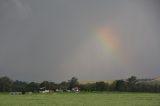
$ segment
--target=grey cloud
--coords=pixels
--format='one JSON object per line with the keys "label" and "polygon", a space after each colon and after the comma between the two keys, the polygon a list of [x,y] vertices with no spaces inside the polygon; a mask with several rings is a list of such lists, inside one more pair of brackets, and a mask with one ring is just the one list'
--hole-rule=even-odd
{"label": "grey cloud", "polygon": [[0,3],[1,8],[0,6],[1,11],[0,11],[2,15],[0,16],[4,17],[2,18],[7,20],[10,19],[14,19],[21,20],[27,18],[30,12],[30,8],[28,4],[27,5],[26,1],[18,0],[1,0]]}
{"label": "grey cloud", "polygon": [[[84,1],[74,0],[6,0],[1,0],[0,3],[0,66],[0,76],[6,75],[14,79],[17,79],[31,81],[40,81],[45,80],[58,81],[67,80],[74,76],[78,77],[81,80],[100,80],[126,78],[132,75],[136,75],[140,78],[149,77],[154,77],[160,74],[160,48],[159,25],[160,27],[159,15],[159,2],[155,1],[149,1],[141,0],[143,1],[119,0],[86,0]],[[96,33],[97,30],[106,26],[111,28],[116,33],[115,38],[116,36],[123,48],[122,50],[122,54],[112,54],[107,47],[104,47],[98,39]]]}

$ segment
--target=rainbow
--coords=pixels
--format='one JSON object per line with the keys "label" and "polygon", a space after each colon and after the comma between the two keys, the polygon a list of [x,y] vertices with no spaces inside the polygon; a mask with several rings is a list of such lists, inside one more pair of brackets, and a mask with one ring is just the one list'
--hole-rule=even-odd
{"label": "rainbow", "polygon": [[121,49],[121,47],[119,41],[116,37],[112,30],[108,28],[103,28],[99,30],[98,30],[96,35],[99,40],[102,44],[108,51],[108,49],[113,53],[118,53]]}
{"label": "rainbow", "polygon": [[129,57],[129,56],[126,50],[125,45],[121,44],[120,41],[119,36],[118,38],[117,33],[114,32],[114,31],[107,27],[106,27],[104,28],[103,28],[99,30],[97,30],[96,34],[97,32],[96,36],[101,45],[99,45],[106,49],[106,51],[112,54],[113,61],[116,62],[117,62],[123,65],[125,70],[130,70],[134,72],[134,70],[131,70],[135,68],[133,66],[132,68],[131,62],[128,60],[132,60],[131,58],[133,57]]}

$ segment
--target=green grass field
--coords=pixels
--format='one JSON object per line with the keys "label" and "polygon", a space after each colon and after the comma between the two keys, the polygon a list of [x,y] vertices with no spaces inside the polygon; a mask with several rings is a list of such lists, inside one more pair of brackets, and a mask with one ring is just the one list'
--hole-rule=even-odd
{"label": "green grass field", "polygon": [[41,94],[23,95],[16,95],[4,94],[0,94],[0,106],[160,106],[160,94],[152,93],[127,93],[109,92],[105,92],[101,93],[65,93],[59,94],[61,93],[51,94]]}

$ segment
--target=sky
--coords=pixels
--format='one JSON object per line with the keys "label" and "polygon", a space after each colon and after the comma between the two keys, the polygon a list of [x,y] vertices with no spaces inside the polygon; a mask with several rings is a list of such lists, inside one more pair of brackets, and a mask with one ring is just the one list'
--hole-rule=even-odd
{"label": "sky", "polygon": [[81,80],[103,80],[124,79],[134,75],[140,78],[153,78],[160,75],[160,2],[157,0],[0,0],[0,76],[8,76],[14,80],[33,81],[43,81],[45,80],[57,82],[69,80],[70,78],[74,76]]}

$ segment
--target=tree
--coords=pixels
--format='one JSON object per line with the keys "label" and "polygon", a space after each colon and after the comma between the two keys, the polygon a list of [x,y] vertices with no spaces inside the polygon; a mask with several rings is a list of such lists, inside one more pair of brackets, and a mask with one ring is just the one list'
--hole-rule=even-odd
{"label": "tree", "polygon": [[127,79],[129,83],[134,84],[137,82],[136,76],[131,76],[131,77]]}
{"label": "tree", "polygon": [[131,77],[127,79],[128,83],[128,90],[130,91],[134,91],[135,89],[135,87],[137,80],[135,76],[131,76]]}
{"label": "tree", "polygon": [[69,85],[69,89],[72,90],[72,88],[73,88],[79,85],[78,80],[76,77],[72,77],[71,80],[68,81]]}
{"label": "tree", "polygon": [[12,91],[17,92],[19,92],[26,91],[27,83],[25,82],[16,80],[15,82],[14,80],[12,87]]}
{"label": "tree", "polygon": [[44,87],[48,90],[54,90],[58,88],[58,85],[53,82],[43,81],[44,82],[40,83],[40,88]]}
{"label": "tree", "polygon": [[86,84],[81,84],[79,85],[80,89],[80,90],[85,91],[96,91],[96,84],[94,83],[88,83]]}
{"label": "tree", "polygon": [[48,85],[49,90],[56,90],[58,88],[58,84],[57,84],[53,82],[49,82]]}
{"label": "tree", "polygon": [[28,84],[27,87],[27,91],[34,92],[38,92],[39,90],[39,84],[35,82],[32,82]]}
{"label": "tree", "polygon": [[96,90],[99,91],[104,91],[105,89],[105,84],[102,80],[101,82],[96,82]]}
{"label": "tree", "polygon": [[125,91],[126,86],[126,82],[123,80],[118,80],[116,81],[115,90],[118,91]]}
{"label": "tree", "polygon": [[13,81],[9,78],[5,76],[3,77],[1,77],[0,80],[0,91],[2,92],[6,92],[11,91],[11,89]]}
{"label": "tree", "polygon": [[49,82],[48,81],[44,81],[41,83],[40,84],[41,89],[43,87],[45,87],[47,89],[51,88],[49,86]]}
{"label": "tree", "polygon": [[116,86],[116,81],[114,81],[110,84],[109,85],[108,89],[109,87],[109,91],[115,91],[116,89],[115,90]]}
{"label": "tree", "polygon": [[60,89],[67,90],[69,87],[69,83],[65,81],[64,81],[60,83],[59,86]]}

